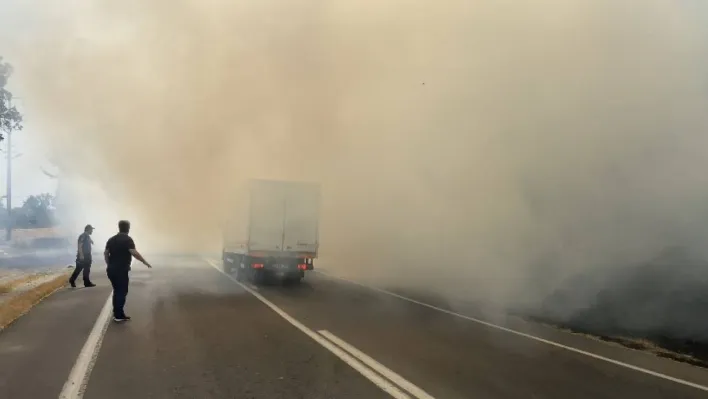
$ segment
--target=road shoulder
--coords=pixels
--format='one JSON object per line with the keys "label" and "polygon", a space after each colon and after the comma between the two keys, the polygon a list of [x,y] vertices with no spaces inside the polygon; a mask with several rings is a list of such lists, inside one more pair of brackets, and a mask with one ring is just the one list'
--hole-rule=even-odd
{"label": "road shoulder", "polygon": [[95,321],[111,290],[107,279],[96,276],[94,281],[99,285],[93,288],[61,289],[35,306],[31,311],[0,332],[0,398],[50,398],[58,396]]}

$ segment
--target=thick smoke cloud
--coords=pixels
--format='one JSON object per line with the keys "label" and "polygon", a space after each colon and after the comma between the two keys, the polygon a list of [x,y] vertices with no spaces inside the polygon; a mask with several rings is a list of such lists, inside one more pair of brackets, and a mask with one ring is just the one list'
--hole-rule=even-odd
{"label": "thick smoke cloud", "polygon": [[[704,248],[708,217],[708,173],[706,18],[701,18],[696,3],[675,1],[372,1],[197,1],[49,2],[46,11],[35,17],[43,26],[13,42],[19,80],[51,129],[42,137],[67,175],[90,180],[130,213],[150,246],[219,250],[219,225],[235,200],[230,194],[242,179],[253,177],[317,180],[323,182],[322,263],[351,275],[431,288],[454,295],[481,297],[506,305],[536,303],[566,278],[582,271],[617,268],[653,257],[669,245]],[[583,308],[598,289],[589,288],[568,306]],[[75,205],[80,208],[101,206],[86,197]]]}

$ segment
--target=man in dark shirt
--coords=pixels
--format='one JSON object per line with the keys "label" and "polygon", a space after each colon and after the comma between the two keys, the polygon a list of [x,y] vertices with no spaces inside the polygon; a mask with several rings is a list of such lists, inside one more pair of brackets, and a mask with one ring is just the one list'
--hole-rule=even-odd
{"label": "man in dark shirt", "polygon": [[92,246],[93,242],[90,236],[94,229],[90,224],[85,226],[84,232],[78,237],[76,263],[76,267],[69,280],[71,287],[76,287],[75,281],[83,270],[83,282],[85,287],[94,287],[95,285],[90,280],[90,271],[92,263]]}
{"label": "man in dark shirt", "polygon": [[107,274],[113,288],[113,298],[112,296],[114,321],[119,322],[130,320],[130,317],[125,314],[124,307],[128,293],[129,281],[129,273],[133,256],[149,268],[152,267],[135,248],[135,244],[132,238],[128,235],[130,228],[130,222],[123,220],[118,223],[119,233],[109,239],[106,244],[104,255],[107,266]]}

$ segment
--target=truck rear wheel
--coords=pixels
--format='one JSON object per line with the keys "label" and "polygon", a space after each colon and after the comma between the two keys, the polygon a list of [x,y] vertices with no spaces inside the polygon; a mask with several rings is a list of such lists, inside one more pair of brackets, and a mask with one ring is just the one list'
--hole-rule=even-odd
{"label": "truck rear wheel", "polygon": [[232,272],[235,276],[237,281],[242,281],[246,279],[245,271],[246,271],[243,267],[243,256],[237,256],[234,260]]}
{"label": "truck rear wheel", "polygon": [[245,270],[241,268],[241,265],[238,265],[235,270],[235,277],[237,281],[241,282],[245,280],[246,278],[245,274]]}
{"label": "truck rear wheel", "polygon": [[234,263],[233,256],[225,252],[222,252],[222,270],[226,273],[231,275],[234,271]]}
{"label": "truck rear wheel", "polygon": [[265,274],[263,270],[257,269],[252,269],[251,278],[251,282],[256,285],[260,285],[264,283],[265,279]]}
{"label": "truck rear wheel", "polygon": [[223,263],[223,271],[228,274],[232,274],[233,273],[233,269],[231,263],[226,260]]}

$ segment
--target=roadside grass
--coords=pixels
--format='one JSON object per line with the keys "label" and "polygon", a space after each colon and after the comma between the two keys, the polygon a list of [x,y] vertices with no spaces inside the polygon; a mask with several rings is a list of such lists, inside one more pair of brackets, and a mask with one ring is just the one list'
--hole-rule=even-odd
{"label": "roadside grass", "polygon": [[[68,272],[64,272],[51,279],[40,284],[25,291],[18,292],[17,294],[11,296],[0,304],[0,331],[8,326],[26,313],[33,307],[47,297],[68,284]],[[13,285],[14,281],[7,284],[11,288],[4,288],[12,291],[19,283]],[[18,280],[33,281],[32,275]],[[41,277],[41,275],[34,275],[34,279]]]}
{"label": "roadside grass", "polygon": [[708,368],[708,360],[700,358],[691,353],[684,353],[673,350],[658,342],[645,338],[635,338],[619,336],[597,336],[598,339],[609,342],[619,344],[632,349],[648,352],[660,357],[667,358],[675,361],[687,363],[699,367]]}
{"label": "roadside grass", "polygon": [[701,346],[690,343],[683,343],[688,347],[678,349],[675,340],[670,340],[670,342],[662,342],[658,339],[653,339],[642,337],[630,337],[619,334],[613,335],[592,332],[562,324],[555,323],[541,318],[531,317],[525,317],[529,321],[572,334],[625,347],[631,349],[649,353],[659,357],[670,359],[678,362],[687,363],[697,367],[708,368],[708,358],[694,353],[692,346]]}
{"label": "roadside grass", "polygon": [[25,276],[0,283],[0,294],[7,294],[13,291],[18,287],[24,284],[29,283],[43,276],[43,274],[36,273],[31,275]]}

